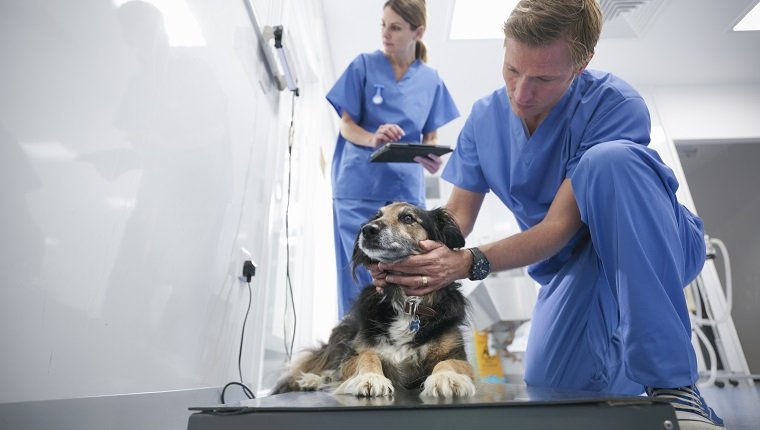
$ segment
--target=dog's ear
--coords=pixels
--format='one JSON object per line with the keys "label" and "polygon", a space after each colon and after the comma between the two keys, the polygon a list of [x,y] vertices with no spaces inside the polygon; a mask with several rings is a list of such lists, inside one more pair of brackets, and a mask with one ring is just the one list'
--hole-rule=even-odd
{"label": "dog's ear", "polygon": [[451,249],[464,247],[465,243],[465,239],[458,225],[448,211],[444,208],[439,207],[428,212],[436,227],[437,231],[437,237],[434,239],[442,242]]}
{"label": "dog's ear", "polygon": [[357,267],[362,266],[368,267],[373,261],[363,252],[359,246],[359,239],[362,232],[361,227],[355,239],[353,252],[352,257],[352,276],[354,281],[358,281],[358,279],[355,272],[356,272]]}

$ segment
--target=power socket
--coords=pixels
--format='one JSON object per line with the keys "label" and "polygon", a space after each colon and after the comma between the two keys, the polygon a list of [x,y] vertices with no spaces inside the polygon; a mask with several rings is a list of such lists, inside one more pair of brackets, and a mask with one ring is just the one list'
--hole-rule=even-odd
{"label": "power socket", "polygon": [[234,269],[236,273],[239,280],[243,282],[250,282],[251,278],[255,276],[256,266],[255,262],[253,261],[251,253],[245,248],[241,247],[238,254],[237,262]]}

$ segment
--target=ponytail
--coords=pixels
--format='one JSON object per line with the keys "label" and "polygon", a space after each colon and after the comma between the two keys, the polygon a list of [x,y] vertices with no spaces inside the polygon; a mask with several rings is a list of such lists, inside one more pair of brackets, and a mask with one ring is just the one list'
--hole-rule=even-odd
{"label": "ponytail", "polygon": [[426,63],[428,59],[427,50],[427,48],[425,44],[420,40],[416,42],[415,53],[415,59],[419,59],[421,62]]}

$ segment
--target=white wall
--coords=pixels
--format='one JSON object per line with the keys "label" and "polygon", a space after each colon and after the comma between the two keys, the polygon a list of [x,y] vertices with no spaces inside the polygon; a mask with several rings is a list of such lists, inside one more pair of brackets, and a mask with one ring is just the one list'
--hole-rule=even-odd
{"label": "white wall", "polygon": [[[265,69],[244,1],[154,1],[160,8],[136,7],[134,2],[29,0],[0,3],[0,218],[0,403],[219,387],[237,378],[238,343],[248,297],[245,285],[236,279],[240,247],[249,249],[259,267],[253,282],[253,307],[247,329],[242,371],[255,390],[264,388],[283,358],[283,341],[292,331],[293,308],[286,310],[285,212],[288,188],[288,138],[292,101],[290,92],[277,92]],[[335,304],[329,190],[329,160],[336,131],[334,115],[324,100],[325,87],[335,79],[331,66],[319,60],[328,57],[319,1],[254,0],[262,24],[284,24],[302,74],[301,96],[295,99],[289,231],[290,272],[298,315],[297,349],[332,324]],[[173,27],[174,18],[192,26]],[[330,316],[313,318],[314,308]],[[313,253],[315,243],[326,251]]]}
{"label": "white wall", "polygon": [[651,90],[655,108],[663,126],[674,141],[704,140],[752,140],[760,136],[760,82],[746,84],[667,86],[660,86]]}
{"label": "white wall", "polygon": [[676,149],[676,142],[687,142],[691,143],[724,141],[729,142],[756,141],[760,136],[760,84],[735,85],[639,86],[638,88],[648,105],[652,119],[652,147],[658,151],[666,163],[675,170],[681,184],[678,193],[679,199],[693,211],[699,212],[699,208],[695,206]]}

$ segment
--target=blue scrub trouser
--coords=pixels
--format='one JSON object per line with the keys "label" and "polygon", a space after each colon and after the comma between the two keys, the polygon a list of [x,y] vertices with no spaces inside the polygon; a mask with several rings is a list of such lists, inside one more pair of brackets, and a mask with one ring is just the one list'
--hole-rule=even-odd
{"label": "blue scrub trouser", "polygon": [[696,357],[691,342],[691,329],[683,288],[699,274],[704,263],[705,251],[702,221],[676,201],[675,192],[678,185],[673,173],[660,159],[656,152],[644,146],[622,141],[597,144],[584,154],[571,178],[573,190],[583,221],[588,228],[591,240],[575,252],[570,260],[548,284],[541,287],[534,312],[525,363],[526,384],[618,394],[641,394],[644,387],[678,387],[694,383],[698,378]]}
{"label": "blue scrub trouser", "polygon": [[[351,264],[355,240],[361,226],[376,215],[379,209],[386,205],[390,201],[366,200],[340,199],[333,198],[333,219],[338,288],[338,304],[339,318],[343,318],[356,298],[364,287],[372,283],[371,274],[363,267],[357,267],[356,271],[357,281],[353,280]],[[424,202],[409,202],[424,208]]]}

